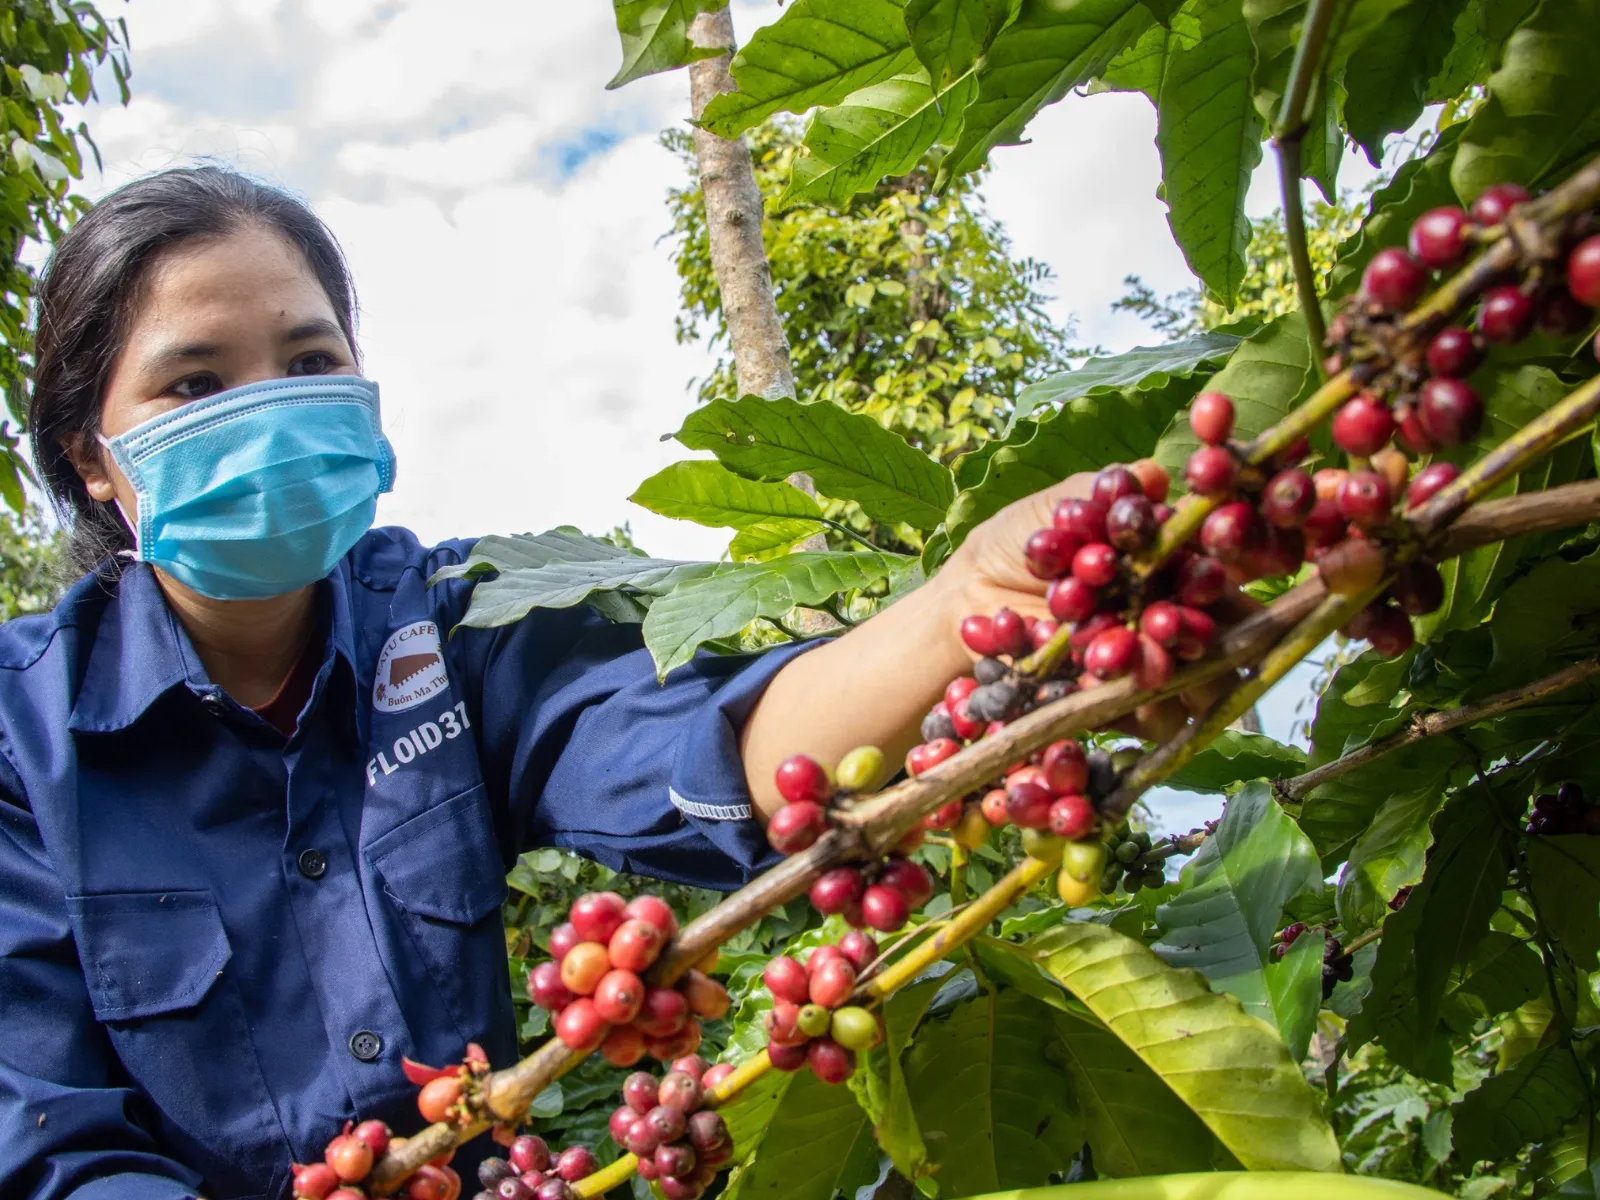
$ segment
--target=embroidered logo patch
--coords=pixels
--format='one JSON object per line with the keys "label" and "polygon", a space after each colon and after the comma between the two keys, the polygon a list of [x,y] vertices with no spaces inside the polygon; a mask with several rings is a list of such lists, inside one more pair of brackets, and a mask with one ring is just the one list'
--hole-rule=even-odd
{"label": "embroidered logo patch", "polygon": [[437,627],[433,621],[419,621],[396,631],[384,645],[376,668],[373,695],[374,708],[380,712],[399,712],[416,706],[444,691],[449,685]]}

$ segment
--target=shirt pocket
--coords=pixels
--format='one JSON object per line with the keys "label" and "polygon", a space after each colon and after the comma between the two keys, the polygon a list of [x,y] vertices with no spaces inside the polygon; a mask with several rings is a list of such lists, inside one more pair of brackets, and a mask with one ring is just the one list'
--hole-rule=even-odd
{"label": "shirt pocket", "polygon": [[66,896],[91,1005],[134,1085],[151,1099],[161,1119],[160,1138],[173,1156],[201,1172],[211,1193],[230,1196],[270,1195],[284,1183],[282,1160],[286,1147],[251,1038],[241,995],[226,970],[233,953],[215,899],[205,890]]}
{"label": "shirt pocket", "polygon": [[405,935],[451,1015],[462,1041],[485,1040],[493,1029],[511,1022],[510,983],[500,911],[508,892],[485,789],[481,783],[413,817],[372,841],[364,852]]}

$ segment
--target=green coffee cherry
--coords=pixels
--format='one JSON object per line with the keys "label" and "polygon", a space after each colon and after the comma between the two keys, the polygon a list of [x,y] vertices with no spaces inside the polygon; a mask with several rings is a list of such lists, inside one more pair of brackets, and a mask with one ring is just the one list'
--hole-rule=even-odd
{"label": "green coffee cherry", "polygon": [[830,1035],[834,1041],[849,1050],[862,1051],[869,1049],[877,1043],[880,1031],[876,1018],[867,1009],[856,1006],[844,1006],[832,1013]]}
{"label": "green coffee cherry", "polygon": [[1120,843],[1114,851],[1116,860],[1125,865],[1130,864],[1139,858],[1142,852],[1137,843],[1130,840]]}
{"label": "green coffee cherry", "polygon": [[827,1033],[830,1027],[833,1013],[820,1004],[808,1004],[801,1007],[796,1019],[796,1028],[808,1037],[818,1037]]}
{"label": "green coffee cherry", "polygon": [[1024,851],[1028,856],[1050,866],[1060,863],[1066,842],[1063,838],[1040,830],[1026,828],[1021,831],[1021,840]]}
{"label": "green coffee cherry", "polygon": [[868,745],[855,748],[846,754],[839,762],[834,773],[838,786],[845,791],[860,792],[870,790],[882,777],[885,760],[882,751],[877,747]]}

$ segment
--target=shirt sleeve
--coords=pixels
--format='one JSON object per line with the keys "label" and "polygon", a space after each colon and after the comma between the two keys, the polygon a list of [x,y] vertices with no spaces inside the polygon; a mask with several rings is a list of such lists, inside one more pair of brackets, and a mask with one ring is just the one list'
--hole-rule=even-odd
{"label": "shirt sleeve", "polygon": [[518,850],[541,844],[574,849],[614,869],[723,890],[737,887],[776,861],[751,807],[738,740],[744,722],[773,677],[794,657],[816,643],[784,646],[756,655],[700,655],[659,682],[638,625],[612,624],[585,605],[569,609],[535,611],[513,625],[492,631],[458,631],[481,638],[474,657],[485,780],[503,807],[508,827],[502,842]]}
{"label": "shirt sleeve", "polygon": [[14,772],[0,762],[0,911],[0,1028],[6,1032],[0,1039],[0,1196],[45,1200],[181,1200],[194,1197],[201,1180],[195,1172],[161,1154],[144,1121],[146,1102],[119,1078],[119,1065],[102,1028],[94,1018],[68,922],[62,888],[44,850],[31,811],[14,797],[24,794]]}

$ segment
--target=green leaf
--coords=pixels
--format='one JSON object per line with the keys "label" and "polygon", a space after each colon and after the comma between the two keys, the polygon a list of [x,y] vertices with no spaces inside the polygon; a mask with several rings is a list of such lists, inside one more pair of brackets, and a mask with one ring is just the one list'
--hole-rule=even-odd
{"label": "green leaf", "polygon": [[1027,386],[1018,396],[1006,431],[1008,436],[1019,420],[1033,415],[1044,405],[1060,405],[1083,396],[1120,391],[1148,391],[1162,388],[1175,379],[1189,377],[1227,359],[1244,339],[1215,331],[1205,331],[1191,337],[1153,347],[1140,347],[1110,358],[1089,358],[1081,367],[1052,376]]}
{"label": "green leaf", "polygon": [[1240,0],[1189,0],[1175,17],[1157,102],[1158,128],[1156,140],[1162,163],[1162,194],[1169,208],[1168,223],[1189,267],[1223,306],[1231,308],[1243,279],[1251,225],[1243,210],[1252,172],[1261,159],[1264,124],[1254,105],[1251,82],[1255,54]]}
{"label": "green leaf", "polygon": [[714,574],[680,584],[652,604],[643,624],[644,641],[654,660],[659,678],[691,659],[700,644],[734,635],[757,618],[783,617],[797,606],[816,607],[842,591],[862,589],[889,577],[903,558],[868,551],[797,553],[762,562],[725,566]]}
{"label": "green leaf", "polygon": [[980,522],[1014,501],[1033,494],[1077,472],[1097,470],[1113,463],[1127,463],[1150,455],[1175,414],[1183,410],[1199,385],[1197,380],[1179,378],[1154,391],[1102,392],[1067,401],[1059,412],[1021,423],[1007,440],[988,457],[982,481],[958,494],[946,518],[946,531],[953,549]]}
{"label": "green leaf", "polygon": [[787,482],[765,483],[745,479],[714,461],[676,462],[643,482],[629,500],[661,515],[715,527],[720,526],[743,529],[769,522],[771,518],[804,518],[808,532],[816,532],[822,513],[814,498]]}
{"label": "green leaf", "polygon": [[1454,1143],[1464,1166],[1483,1159],[1497,1160],[1515,1155],[1525,1145],[1553,1136],[1583,1107],[1587,1096],[1584,1077],[1569,1047],[1557,1044],[1536,1050],[1507,1072],[1491,1077],[1452,1106],[1454,1121]]}
{"label": "green leaf", "polygon": [[1280,961],[1270,964],[1265,973],[1271,1008],[1278,1017],[1280,1031],[1291,1055],[1302,1061],[1306,1056],[1322,1002],[1323,973],[1326,939],[1322,933],[1309,931],[1297,937]]}
{"label": "green leaf", "polygon": [[884,1111],[876,1126],[877,1141],[902,1175],[913,1180],[921,1175],[927,1159],[927,1150],[916,1116],[907,1083],[902,1058],[929,1005],[945,980],[936,977],[902,989],[887,1000],[883,1007],[886,1035],[884,1049],[887,1074],[887,1095]]}
{"label": "green leaf", "polygon": [[992,147],[1020,143],[1025,126],[1038,111],[1101,73],[1112,58],[1134,42],[1154,22],[1149,10],[1135,0],[1023,0],[1017,19],[994,39],[979,74],[979,96],[968,106],[964,130],[943,171],[958,175],[982,167]]}
{"label": "green leaf", "polygon": [[1600,948],[1600,838],[1584,835],[1529,837],[1524,845],[1534,896],[1540,907],[1540,914],[1554,938],[1581,969],[1593,972],[1597,965],[1597,952]]}
{"label": "green leaf", "polygon": [[764,560],[786,554],[798,543],[819,532],[815,522],[798,519],[773,519],[749,526],[740,530],[730,542],[729,554],[735,561]]}
{"label": "green leaf", "polygon": [[[1229,395],[1235,406],[1234,436],[1248,439],[1268,428],[1309,395],[1317,383],[1303,321],[1296,312],[1271,321],[1239,346],[1226,365],[1206,386]],[[1198,443],[1188,423],[1185,409],[1175,412],[1153,455],[1176,478],[1181,478],[1183,466]]]}
{"label": "green leaf", "polygon": [[852,92],[915,69],[918,63],[907,33],[900,0],[793,0],[778,20],[757,30],[748,44],[734,56],[730,70],[739,90],[716,97],[705,109],[700,124],[720,136],[732,138],[778,112],[803,113],[814,107],[838,104]]}
{"label": "green leaf", "polygon": [[1591,154],[1600,137],[1600,72],[1595,71],[1588,38],[1573,35],[1575,30],[1600,28],[1600,0],[1543,0],[1530,19],[1517,29],[1506,44],[1502,66],[1488,79],[1488,98],[1466,127],[1452,170],[1452,181],[1463,202],[1470,202],[1489,184],[1511,180],[1533,189],[1556,182],[1568,169]]}
{"label": "green leaf", "polygon": [[1282,744],[1265,735],[1227,730],[1165,781],[1168,786],[1199,792],[1222,792],[1237,784],[1263,778],[1282,779],[1302,773],[1306,768],[1306,755],[1297,748]]}
{"label": "green leaf", "polygon": [[877,1152],[872,1139],[872,1127],[848,1087],[824,1085],[807,1070],[789,1074],[773,1072],[722,1113],[741,1155],[749,1145],[754,1153],[723,1192],[750,1200],[830,1200],[839,1190],[848,1195],[876,1174]]}
{"label": "green leaf", "polygon": [[904,14],[905,24],[915,53],[937,88],[942,90],[957,78],[967,73],[987,49],[1011,15],[1015,0],[908,0]]}
{"label": "green leaf", "polygon": [[[1375,762],[1370,773],[1372,787],[1386,794],[1371,820],[1350,849],[1347,864],[1338,881],[1337,900],[1340,920],[1349,934],[1363,933],[1379,924],[1387,914],[1387,903],[1405,886],[1414,885],[1422,876],[1425,854],[1431,841],[1430,821],[1444,800],[1444,787],[1453,764],[1449,756],[1439,754],[1428,759],[1438,770],[1425,773],[1419,783],[1411,774],[1397,775],[1384,772]],[[1395,788],[1396,779],[1407,781],[1408,786]]]}
{"label": "green leaf", "polygon": [[968,73],[942,92],[933,92],[924,73],[902,75],[859,90],[834,107],[818,110],[806,128],[803,154],[795,160],[788,185],[778,203],[780,209],[803,203],[843,205],[852,195],[875,187],[881,179],[908,174],[934,144],[950,144],[961,128],[962,115],[977,86],[975,77]]}
{"label": "green leaf", "polygon": [[1553,665],[1552,660],[1593,651],[1594,635],[1586,618],[1600,610],[1600,551],[1571,562],[1557,556],[1541,562],[1504,591],[1489,626],[1493,636],[1494,654],[1493,681],[1488,686],[1507,687],[1548,674]]}
{"label": "green leaf", "polygon": [[595,592],[623,588],[649,595],[659,595],[684,582],[705,578],[723,570],[737,569],[724,564],[680,562],[643,557],[603,541],[557,530],[538,535],[492,536],[479,539],[466,562],[441,569],[430,580],[430,585],[450,578],[474,578],[497,571],[495,578],[479,579],[474,588],[471,604],[461,623],[469,627],[493,627],[519,621],[535,608],[562,608],[582,603]]}
{"label": "green leaf", "polygon": [[947,1021],[926,1026],[905,1060],[906,1083],[944,1196],[970,1196],[1033,1184],[1067,1168],[1083,1141],[1083,1131],[1068,1105],[1064,1078],[1040,1053],[1054,1032],[1049,1010],[1017,990],[985,994],[954,1007]]}
{"label": "green leaf", "polygon": [[799,472],[810,474],[820,494],[839,500],[855,500],[873,520],[891,523],[903,521],[925,531],[938,525],[955,494],[952,474],[870,417],[849,412],[830,402],[803,403],[795,400],[748,397],[733,402],[717,400],[694,411],[675,436],[687,447],[711,451],[725,466],[751,479],[777,480]]}
{"label": "green leaf", "polygon": [[1219,826],[1180,873],[1180,891],[1155,912],[1164,935],[1151,948],[1171,966],[1198,969],[1215,988],[1238,997],[1247,1012],[1277,1027],[1297,1062],[1303,1056],[1320,999],[1320,983],[1308,1002],[1304,992],[1286,988],[1281,998],[1267,982],[1271,940],[1280,926],[1284,907],[1297,896],[1322,890],[1322,871],[1312,843],[1275,802],[1270,784],[1250,783],[1228,802]]}
{"label": "green leaf", "polygon": [[1245,1013],[1235,998],[1211,993],[1198,973],[1170,968],[1142,944],[1103,925],[1068,924],[1039,937],[1027,947],[1067,989],[1081,1000],[1190,1107],[1248,1170],[1341,1170],[1339,1147],[1323,1115],[1321,1102],[1271,1026]]}
{"label": "green leaf", "polygon": [[716,11],[726,6],[727,0],[613,0],[616,23],[622,41],[623,61],[617,73],[606,86],[615,89],[644,76],[677,68],[719,53],[717,48],[696,47],[688,37],[689,28],[698,13]]}
{"label": "green leaf", "polygon": [[1454,42],[1454,24],[1468,0],[1412,0],[1394,9],[1349,58],[1343,82],[1348,94],[1344,112],[1349,132],[1374,164],[1381,162],[1383,137],[1411,126],[1422,113],[1428,83],[1441,68]]}
{"label": "green leaf", "polygon": [[1446,994],[1444,1005],[1445,1015],[1457,1033],[1470,1034],[1476,1022],[1515,1010],[1541,993],[1546,986],[1540,954],[1526,941],[1505,931],[1491,930],[1485,937],[1471,963],[1457,972]]}

